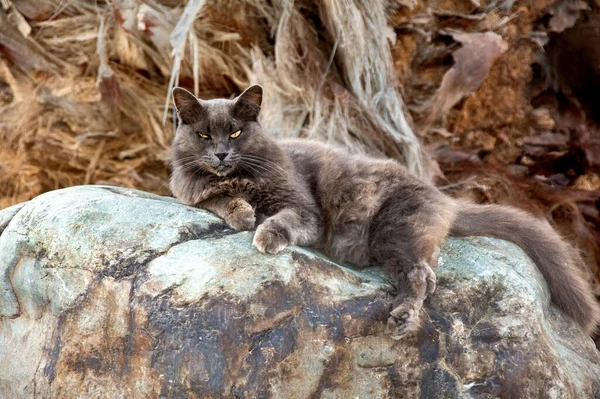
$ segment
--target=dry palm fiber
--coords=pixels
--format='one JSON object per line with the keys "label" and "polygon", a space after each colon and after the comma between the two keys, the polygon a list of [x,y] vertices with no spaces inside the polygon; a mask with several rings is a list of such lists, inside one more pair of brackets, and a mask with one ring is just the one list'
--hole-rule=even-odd
{"label": "dry palm fiber", "polygon": [[[415,175],[430,181],[432,171],[406,118],[394,68],[388,41],[394,35],[386,22],[383,1],[327,0],[316,3],[284,2],[271,10],[277,13],[272,18],[279,21],[275,35],[274,57],[270,58],[257,49],[253,53],[253,67],[249,73],[251,80],[266,86],[265,111],[264,120],[268,129],[277,135],[322,138],[343,143],[350,149],[384,153],[403,161]],[[323,27],[320,32],[312,22],[318,19]]]}
{"label": "dry palm fiber", "polygon": [[[38,173],[27,175],[27,180],[36,184],[14,186],[3,193],[14,200],[31,197],[47,190],[83,183],[117,184],[166,194],[167,171],[164,165],[173,131],[168,88],[175,84],[186,86],[201,96],[212,97],[235,93],[251,82],[260,82],[266,86],[264,125],[276,136],[306,136],[343,143],[354,150],[385,153],[405,162],[412,171],[424,178],[430,178],[430,169],[403,111],[388,43],[389,34],[382,2],[350,2],[313,2],[222,1],[190,1],[184,6],[175,6],[176,2],[125,0],[109,2],[47,1],[37,13],[31,1],[6,2],[0,16],[5,22],[1,31],[3,80],[13,94],[10,103],[3,106],[0,137],[7,148],[20,153],[20,161],[37,168]],[[2,169],[15,170],[16,158],[1,160]],[[19,16],[31,28],[28,33],[21,32],[14,16]],[[350,45],[359,38],[363,44],[360,48]],[[24,114],[33,115],[24,122],[19,116]]]}

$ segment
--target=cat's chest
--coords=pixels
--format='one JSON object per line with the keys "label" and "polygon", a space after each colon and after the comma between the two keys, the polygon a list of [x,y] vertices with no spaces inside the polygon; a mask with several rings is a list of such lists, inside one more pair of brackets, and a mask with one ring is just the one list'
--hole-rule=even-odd
{"label": "cat's chest", "polygon": [[212,178],[207,180],[204,184],[202,189],[206,197],[220,196],[223,195],[242,198],[250,202],[256,196],[258,191],[261,191],[261,183],[253,179],[240,177],[234,177],[226,179],[218,178]]}

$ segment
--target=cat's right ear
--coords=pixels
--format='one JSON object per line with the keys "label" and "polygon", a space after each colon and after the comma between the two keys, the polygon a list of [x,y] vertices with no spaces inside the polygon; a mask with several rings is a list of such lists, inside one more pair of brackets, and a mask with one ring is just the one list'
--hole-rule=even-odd
{"label": "cat's right ear", "polygon": [[204,113],[204,108],[198,99],[190,92],[180,87],[175,87],[172,92],[173,98],[179,119],[181,124],[190,124],[198,121],[198,119],[202,117]]}

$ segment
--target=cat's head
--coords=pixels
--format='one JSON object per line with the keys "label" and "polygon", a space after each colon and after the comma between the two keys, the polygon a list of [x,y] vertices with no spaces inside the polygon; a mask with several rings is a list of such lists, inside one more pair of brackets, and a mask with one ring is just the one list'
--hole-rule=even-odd
{"label": "cat's head", "polygon": [[255,85],[250,87],[237,97],[231,100],[225,99],[203,100],[197,98],[185,89],[177,88],[173,90],[174,101],[177,111],[179,123],[173,145],[173,159],[177,166],[189,170],[199,169],[220,176],[225,176],[242,166],[244,157],[253,152],[260,143],[261,129],[257,119],[259,114],[262,100],[262,86]]}

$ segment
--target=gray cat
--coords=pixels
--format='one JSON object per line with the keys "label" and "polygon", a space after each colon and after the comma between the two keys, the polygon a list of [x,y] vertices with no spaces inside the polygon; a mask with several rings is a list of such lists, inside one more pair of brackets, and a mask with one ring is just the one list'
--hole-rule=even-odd
{"label": "gray cat", "polygon": [[427,296],[435,291],[436,283],[435,271],[440,247],[446,236],[491,236],[511,241],[523,248],[539,267],[548,283],[554,302],[588,331],[593,331],[600,320],[600,309],[589,285],[580,273],[581,260],[577,253],[557,235],[547,223],[517,209],[494,205],[476,205],[450,198],[435,188],[412,177],[402,165],[392,160],[350,154],[341,149],[308,140],[285,140],[276,142],[264,135],[257,120],[262,100],[262,87],[254,85],[234,99],[200,100],[184,89],[176,88],[173,92],[179,123],[172,149],[172,175],[170,186],[173,193],[181,202],[213,211],[235,229],[256,229],[253,244],[261,252],[275,254],[291,244],[311,247],[339,261],[359,267],[385,265],[397,287],[386,329],[393,339],[398,339],[417,328],[419,312]]}

